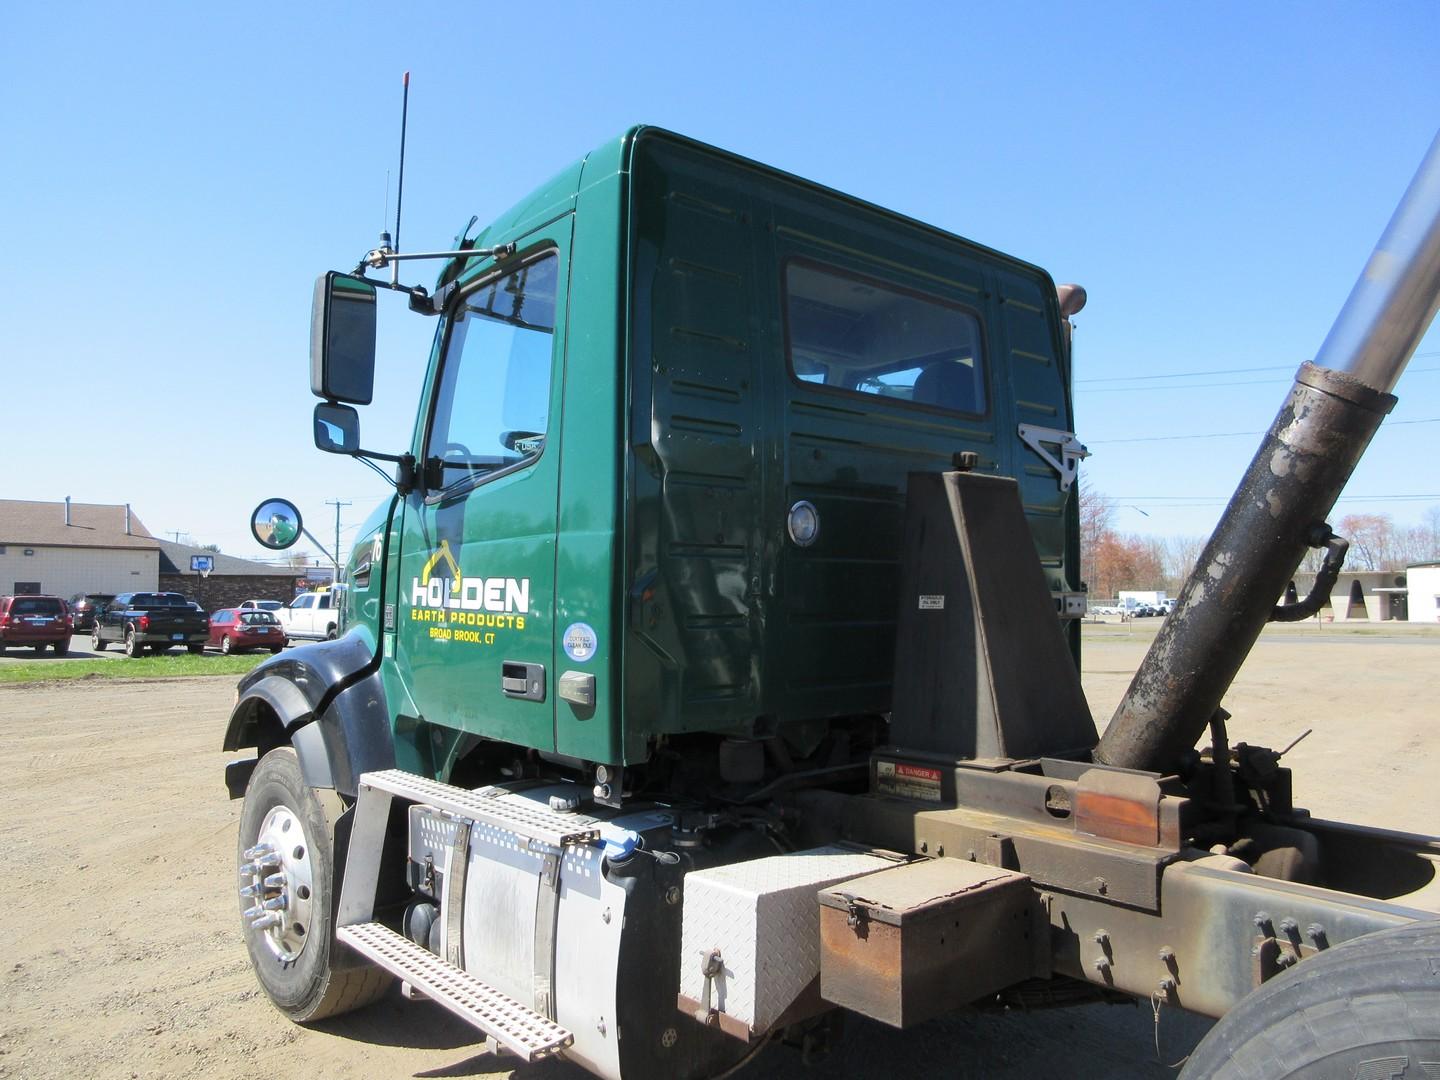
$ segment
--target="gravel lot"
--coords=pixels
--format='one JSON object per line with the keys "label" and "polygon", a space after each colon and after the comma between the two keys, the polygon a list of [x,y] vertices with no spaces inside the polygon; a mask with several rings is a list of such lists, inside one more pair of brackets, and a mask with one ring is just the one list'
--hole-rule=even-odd
{"label": "gravel lot", "polygon": [[[581,1076],[562,1062],[493,1073],[499,1061],[481,1053],[472,1032],[434,1005],[405,1003],[395,994],[373,1008],[307,1030],[290,1025],[272,1011],[253,982],[238,933],[232,857],[239,805],[225,799],[218,746],[233,691],[233,678],[208,678],[148,683],[97,680],[0,688],[7,752],[0,760],[0,871],[8,885],[6,915],[0,926],[5,1011],[0,1023],[0,1077],[371,1077],[512,1075],[530,1080]],[[1306,626],[1269,631],[1228,698],[1234,739],[1283,746],[1308,727],[1316,729],[1286,760],[1297,772],[1297,801],[1326,816],[1422,832],[1440,830],[1440,799],[1435,793],[1434,702],[1440,698],[1440,635],[1413,628],[1365,632]],[[1174,1011],[1161,1017],[1159,1061],[1149,1008],[1095,1007],[1003,1017],[954,1017],[905,1034],[855,1021],[823,1070],[805,1075],[787,1050],[771,1049],[741,1076],[1092,1077],[1167,1077],[1209,1025]],[[1102,724],[1120,697],[1154,630],[1106,626],[1087,629],[1087,693]]]}

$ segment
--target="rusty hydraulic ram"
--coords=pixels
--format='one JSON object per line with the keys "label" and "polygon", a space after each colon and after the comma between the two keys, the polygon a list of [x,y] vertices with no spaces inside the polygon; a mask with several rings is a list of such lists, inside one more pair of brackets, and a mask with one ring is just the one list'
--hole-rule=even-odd
{"label": "rusty hydraulic ram", "polygon": [[1114,766],[1168,772],[1199,739],[1275,607],[1307,545],[1323,543],[1331,536],[1323,522],[1394,399],[1390,392],[1440,306],[1440,138],[1438,134],[1313,363],[1302,364],[1292,388],[1095,751],[1096,761]]}

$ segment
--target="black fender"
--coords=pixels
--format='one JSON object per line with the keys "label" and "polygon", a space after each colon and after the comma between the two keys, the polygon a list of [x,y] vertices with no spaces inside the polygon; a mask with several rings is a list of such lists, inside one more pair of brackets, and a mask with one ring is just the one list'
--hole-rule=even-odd
{"label": "black fender", "polygon": [[[395,767],[393,734],[377,658],[362,635],[354,632],[336,640],[322,641],[290,649],[259,665],[241,679],[221,748],[229,752],[254,747],[261,755],[288,741],[295,748],[305,781],[313,787],[330,788],[353,799],[358,794],[358,779],[363,773]],[[227,764],[226,780],[233,799],[242,796],[256,759]]]}

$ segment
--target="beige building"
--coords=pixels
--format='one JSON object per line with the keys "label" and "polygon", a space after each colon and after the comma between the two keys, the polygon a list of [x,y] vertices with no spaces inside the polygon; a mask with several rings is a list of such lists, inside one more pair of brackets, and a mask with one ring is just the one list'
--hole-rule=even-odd
{"label": "beige building", "polygon": [[67,598],[81,592],[112,593],[158,589],[160,546],[127,505],[78,504],[67,498],[64,502],[0,500],[0,593],[43,593]]}
{"label": "beige building", "polygon": [[[1407,620],[1407,571],[1343,571],[1331,592],[1330,604],[1321,610],[1321,618],[1342,621],[1366,620],[1374,621]],[[1293,602],[1306,596],[1314,584],[1315,573],[1297,572],[1281,602]]]}

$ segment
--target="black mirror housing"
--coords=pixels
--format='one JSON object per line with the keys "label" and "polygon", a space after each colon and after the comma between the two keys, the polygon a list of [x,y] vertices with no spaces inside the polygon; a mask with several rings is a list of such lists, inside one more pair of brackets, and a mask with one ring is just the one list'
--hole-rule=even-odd
{"label": "black mirror housing", "polygon": [[331,270],[316,280],[312,308],[311,353],[311,387],[314,394],[330,401],[366,405],[372,401],[376,344],[376,289],[372,282]]}
{"label": "black mirror housing", "polygon": [[359,417],[355,409],[348,405],[329,401],[316,404],[314,412],[314,441],[317,448],[328,453],[355,455],[359,450]]}

